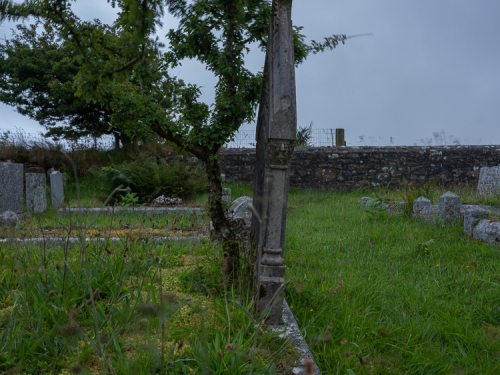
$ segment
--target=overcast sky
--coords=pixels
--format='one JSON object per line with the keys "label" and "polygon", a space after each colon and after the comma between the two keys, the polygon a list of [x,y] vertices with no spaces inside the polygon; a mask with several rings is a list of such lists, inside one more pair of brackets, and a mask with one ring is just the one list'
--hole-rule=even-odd
{"label": "overcast sky", "polygon": [[[420,140],[433,137],[433,132],[442,131],[464,144],[500,144],[500,20],[500,0],[424,0],[414,1],[392,0],[294,0],[292,18],[295,25],[304,26],[303,34],[318,41],[331,34],[347,34],[374,33],[370,36],[351,39],[334,50],[311,56],[296,71],[298,126],[306,126],[313,120],[315,129],[345,128],[347,145],[388,145],[391,138],[396,145],[423,144]],[[172,73],[187,81],[203,86],[203,100],[211,103],[216,79],[197,61],[187,61]],[[107,23],[113,22],[115,12],[105,0],[78,0],[74,9],[82,19],[98,18]],[[43,130],[37,123],[16,113],[14,108],[0,103],[1,129],[19,127],[31,133]],[[255,47],[248,57],[248,67],[254,71],[262,70],[265,55]],[[162,38],[168,29],[176,26],[176,20],[166,15],[163,28],[157,33]],[[13,24],[4,23],[1,30],[8,38]],[[244,124],[242,130],[254,130],[256,124]]]}

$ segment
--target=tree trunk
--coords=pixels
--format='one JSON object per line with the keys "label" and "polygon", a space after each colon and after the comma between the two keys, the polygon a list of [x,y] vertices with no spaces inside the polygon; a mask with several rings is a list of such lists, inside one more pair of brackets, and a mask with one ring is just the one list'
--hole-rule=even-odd
{"label": "tree trunk", "polygon": [[209,201],[209,210],[210,216],[214,230],[214,238],[221,243],[224,254],[224,262],[223,269],[226,276],[231,280],[236,280],[239,268],[239,244],[237,240],[231,222],[226,218],[224,204],[222,200],[222,185],[219,164],[218,155],[209,155],[203,160],[208,179]]}

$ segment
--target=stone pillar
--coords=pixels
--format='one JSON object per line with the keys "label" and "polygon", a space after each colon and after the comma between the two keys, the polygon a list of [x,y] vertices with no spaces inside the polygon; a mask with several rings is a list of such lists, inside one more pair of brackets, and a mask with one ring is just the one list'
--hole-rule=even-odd
{"label": "stone pillar", "polygon": [[50,182],[52,207],[57,209],[63,205],[64,201],[63,174],[59,171],[55,171],[50,174]]}
{"label": "stone pillar", "polygon": [[474,228],[476,227],[480,220],[488,218],[491,213],[487,210],[479,207],[470,208],[465,210],[464,215],[464,233],[469,236],[472,236]]}
{"label": "stone pillar", "polygon": [[292,0],[273,0],[270,26],[257,124],[256,137],[257,142],[256,153],[256,168],[254,188],[254,207],[257,214],[252,216],[252,235],[257,252],[256,274],[258,289],[258,308],[266,317],[269,324],[282,324],[283,292],[285,277],[284,248],[289,181],[290,177],[290,160],[293,152],[297,126],[293,34],[291,16]]}
{"label": "stone pillar", "polygon": [[11,211],[15,213],[22,213],[24,208],[23,205],[23,164],[13,163],[0,163],[0,213],[7,211]]}
{"label": "stone pillar", "polygon": [[46,177],[44,173],[25,173],[26,189],[26,202],[27,210],[30,214],[34,212],[34,190],[40,187],[46,187]]}
{"label": "stone pillar", "polygon": [[460,197],[452,192],[448,191],[439,198],[439,213],[442,218],[447,219],[455,220],[460,218]]}
{"label": "stone pillar", "polygon": [[431,205],[431,201],[428,199],[422,196],[421,196],[413,201],[413,212],[414,216],[419,216],[421,212],[424,208],[429,206]]}

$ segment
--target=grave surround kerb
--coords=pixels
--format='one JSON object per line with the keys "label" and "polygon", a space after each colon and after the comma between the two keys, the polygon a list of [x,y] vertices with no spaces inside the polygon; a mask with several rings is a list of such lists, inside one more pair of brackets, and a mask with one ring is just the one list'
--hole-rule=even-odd
{"label": "grave surround kerb", "polygon": [[293,152],[297,125],[294,60],[293,49],[293,32],[291,16],[292,0],[273,0],[272,11],[264,71],[263,82],[256,131],[256,169],[254,187],[254,207],[257,214],[252,216],[252,231],[254,243],[257,249],[256,275],[258,288],[258,308],[267,318],[268,324],[282,324],[283,292],[285,278],[284,249],[289,181],[290,177],[290,160]]}
{"label": "grave surround kerb", "polygon": [[464,233],[469,236],[472,236],[474,229],[478,224],[480,220],[487,218],[491,214],[488,210],[478,207],[474,207],[465,210],[464,215]]}

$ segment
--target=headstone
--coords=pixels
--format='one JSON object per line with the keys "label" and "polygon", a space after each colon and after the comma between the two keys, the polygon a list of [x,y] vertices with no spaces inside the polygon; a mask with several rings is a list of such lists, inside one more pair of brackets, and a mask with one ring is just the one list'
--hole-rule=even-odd
{"label": "headstone", "polygon": [[477,192],[477,196],[500,196],[500,166],[495,166],[493,167],[482,167],[480,170]]}
{"label": "headstone", "polygon": [[46,188],[41,186],[39,186],[34,189],[33,190],[33,203],[32,212],[35,213],[44,213],[47,207]]}
{"label": "headstone", "polygon": [[474,228],[476,227],[480,220],[487,218],[491,214],[488,210],[477,207],[473,208],[469,208],[465,210],[464,217],[464,233],[469,236],[472,236]]}
{"label": "headstone", "polygon": [[44,173],[25,173],[26,189],[26,199],[27,211],[30,213],[34,212],[34,190],[40,187],[46,187],[46,177]]}
{"label": "headstone", "polygon": [[231,189],[229,188],[223,188],[223,192],[222,199],[227,205],[231,205]]}
{"label": "headstone", "polygon": [[440,216],[444,219],[449,219],[454,220],[460,218],[460,197],[453,193],[448,191],[442,195],[439,199],[439,212]]}
{"label": "headstone", "polygon": [[253,205],[253,199],[247,196],[242,196],[233,201],[229,209],[229,219],[233,221],[243,220],[246,226],[246,227],[250,228],[251,224],[252,216],[252,212],[249,207]]}
{"label": "headstone", "polygon": [[431,201],[428,199],[422,196],[421,196],[413,201],[413,213],[415,216],[419,216],[422,210],[426,207],[431,205]]}
{"label": "headstone", "polygon": [[257,252],[256,272],[258,297],[257,308],[266,317],[268,324],[282,324],[283,292],[285,279],[284,250],[288,194],[290,174],[290,161],[294,148],[297,122],[293,31],[291,18],[292,0],[273,0],[261,95],[256,130],[256,169],[254,187],[254,208],[257,214],[252,217],[252,233]]}
{"label": "headstone", "polygon": [[53,208],[57,209],[63,205],[64,201],[63,174],[59,171],[55,171],[51,173],[50,177],[51,199]]}
{"label": "headstone", "polygon": [[23,196],[24,192],[23,185],[23,164],[17,163],[0,163],[0,213],[7,211],[11,211],[15,213],[23,213]]}

